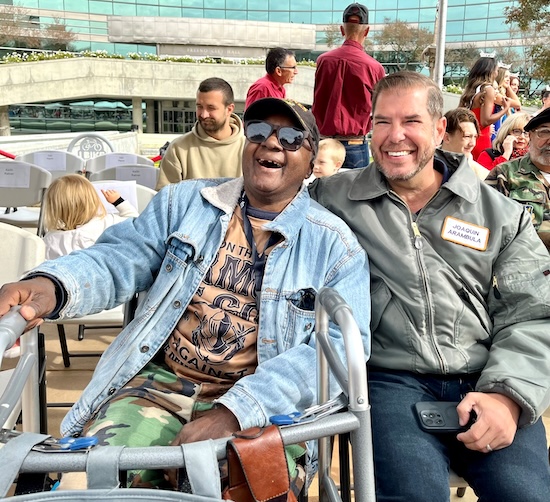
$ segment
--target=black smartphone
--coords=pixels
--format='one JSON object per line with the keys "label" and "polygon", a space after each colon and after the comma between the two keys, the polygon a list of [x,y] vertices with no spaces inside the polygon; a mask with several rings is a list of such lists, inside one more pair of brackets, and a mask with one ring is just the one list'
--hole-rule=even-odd
{"label": "black smartphone", "polygon": [[475,415],[473,412],[468,423],[464,426],[460,426],[458,415],[456,408],[459,402],[435,402],[419,402],[415,404],[416,415],[418,419],[420,427],[427,432],[434,433],[456,433],[466,431],[475,421]]}

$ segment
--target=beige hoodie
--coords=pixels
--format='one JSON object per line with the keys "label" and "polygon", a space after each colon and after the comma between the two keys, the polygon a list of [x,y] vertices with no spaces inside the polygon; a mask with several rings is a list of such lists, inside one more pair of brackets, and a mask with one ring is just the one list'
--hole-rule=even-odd
{"label": "beige hoodie", "polygon": [[222,140],[214,139],[205,132],[198,120],[191,131],[175,139],[169,146],[161,162],[159,179],[157,185],[157,190],[171,183],[176,183],[185,179],[231,177],[239,177],[242,173],[242,152],[245,140],[242,123],[239,117],[233,113],[230,118],[230,125],[233,133],[229,138]]}

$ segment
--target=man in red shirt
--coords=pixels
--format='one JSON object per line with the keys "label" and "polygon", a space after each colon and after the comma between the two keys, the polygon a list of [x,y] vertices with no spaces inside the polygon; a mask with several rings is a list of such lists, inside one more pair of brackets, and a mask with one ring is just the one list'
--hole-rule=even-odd
{"label": "man in red shirt", "polygon": [[267,54],[265,66],[267,72],[265,76],[259,79],[251,85],[247,93],[245,105],[245,110],[253,102],[266,97],[273,97],[285,99],[286,95],[285,84],[292,83],[296,74],[298,73],[295,55],[293,51],[280,47],[276,47],[269,50]]}
{"label": "man in red shirt", "polygon": [[342,46],[319,56],[317,63],[312,111],[315,117],[322,136],[340,140],[346,148],[346,159],[342,168],[359,168],[369,165],[369,152],[367,138],[372,126],[371,117],[372,106],[371,95],[374,85],[386,75],[382,65],[364,51],[363,44],[369,31],[368,20],[368,9],[362,4],[352,3],[343,12],[343,24],[340,29],[345,40]]}

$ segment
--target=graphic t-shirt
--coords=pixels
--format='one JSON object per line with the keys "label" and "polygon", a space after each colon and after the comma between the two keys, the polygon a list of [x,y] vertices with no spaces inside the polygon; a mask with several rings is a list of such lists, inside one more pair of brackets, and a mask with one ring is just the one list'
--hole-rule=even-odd
{"label": "graphic t-shirt", "polygon": [[[241,209],[237,207],[229,223],[225,238],[211,266],[186,310],[164,346],[166,364],[179,376],[202,384],[200,397],[208,399],[219,397],[239,379],[254,372],[257,365],[257,347],[258,310],[256,303],[252,251],[244,231]],[[258,251],[260,255],[272,233],[260,228],[269,220],[254,217],[250,214],[249,219]],[[261,213],[269,219],[275,218],[275,214]]]}

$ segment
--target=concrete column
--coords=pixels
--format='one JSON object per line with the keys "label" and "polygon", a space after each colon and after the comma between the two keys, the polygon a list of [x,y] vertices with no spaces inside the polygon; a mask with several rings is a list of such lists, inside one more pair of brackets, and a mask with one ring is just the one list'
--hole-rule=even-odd
{"label": "concrete column", "polygon": [[142,103],[142,99],[134,97],[132,100],[132,125],[133,129],[137,129],[137,132],[143,133],[143,118]]}
{"label": "concrete column", "polygon": [[157,133],[161,131],[155,131],[154,102],[154,100],[147,100],[145,101],[146,105],[146,120],[147,132],[150,133]]}
{"label": "concrete column", "polygon": [[0,136],[11,136],[10,121],[9,122],[8,106],[0,106]]}

